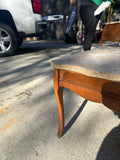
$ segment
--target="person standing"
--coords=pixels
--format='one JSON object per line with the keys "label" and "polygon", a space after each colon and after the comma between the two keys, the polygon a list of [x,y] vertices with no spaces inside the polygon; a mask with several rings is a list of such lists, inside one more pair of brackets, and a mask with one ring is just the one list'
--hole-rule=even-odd
{"label": "person standing", "polygon": [[91,48],[92,40],[93,40],[95,35],[96,29],[97,24],[101,17],[103,11],[110,6],[111,2],[111,0],[82,0],[80,6],[80,15],[83,25],[84,23],[85,29],[85,39],[83,45],[84,52],[85,51],[90,50]]}

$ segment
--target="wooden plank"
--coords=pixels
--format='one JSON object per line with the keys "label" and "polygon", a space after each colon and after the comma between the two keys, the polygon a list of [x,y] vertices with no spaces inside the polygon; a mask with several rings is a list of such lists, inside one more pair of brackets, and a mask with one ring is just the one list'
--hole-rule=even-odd
{"label": "wooden plank", "polygon": [[100,46],[102,46],[102,41],[109,41],[116,42],[120,42],[120,21],[118,22],[116,22],[106,23],[103,30],[100,41]]}

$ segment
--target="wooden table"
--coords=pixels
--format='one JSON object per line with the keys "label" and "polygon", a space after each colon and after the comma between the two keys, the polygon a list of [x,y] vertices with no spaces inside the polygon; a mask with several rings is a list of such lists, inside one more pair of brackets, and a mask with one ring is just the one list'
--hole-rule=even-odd
{"label": "wooden table", "polygon": [[95,102],[104,104],[107,107],[113,110],[113,111],[120,112],[120,48],[115,47],[117,48],[108,47],[107,49],[98,49],[81,53],[72,55],[73,56],[67,56],[63,58],[55,60],[51,62],[51,65],[54,69],[54,73],[53,77],[54,81],[54,91],[56,96],[58,107],[59,126],[58,129],[58,137],[62,137],[64,130],[64,117],[63,96],[63,88],[65,87],[71,90],[86,99]]}

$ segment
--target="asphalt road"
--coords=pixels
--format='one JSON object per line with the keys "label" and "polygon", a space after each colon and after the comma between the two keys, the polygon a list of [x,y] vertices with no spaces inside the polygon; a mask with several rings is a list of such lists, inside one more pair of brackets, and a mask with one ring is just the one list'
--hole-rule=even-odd
{"label": "asphalt road", "polygon": [[[101,104],[90,102],[70,91],[66,89],[64,91],[65,121],[66,127],[66,131],[64,135],[61,139],[57,139],[58,118],[57,105],[54,93],[52,75],[53,77],[53,70],[50,65],[51,60],[72,54],[73,56],[80,51],[81,54],[82,46],[75,44],[69,44],[59,43],[55,41],[50,42],[40,41],[27,41],[17,50],[16,55],[8,57],[1,57],[0,60],[0,160],[120,160],[120,114],[115,113]],[[96,43],[93,47],[99,47]]]}

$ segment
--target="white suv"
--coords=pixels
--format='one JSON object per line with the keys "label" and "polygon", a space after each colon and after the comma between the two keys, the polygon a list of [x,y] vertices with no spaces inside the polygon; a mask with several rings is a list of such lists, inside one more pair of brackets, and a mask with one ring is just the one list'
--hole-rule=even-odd
{"label": "white suv", "polygon": [[12,55],[20,45],[21,45],[23,41],[23,37],[39,35],[41,33],[46,32],[47,26],[46,22],[44,22],[42,21],[41,8],[41,0],[0,0],[0,55]]}

